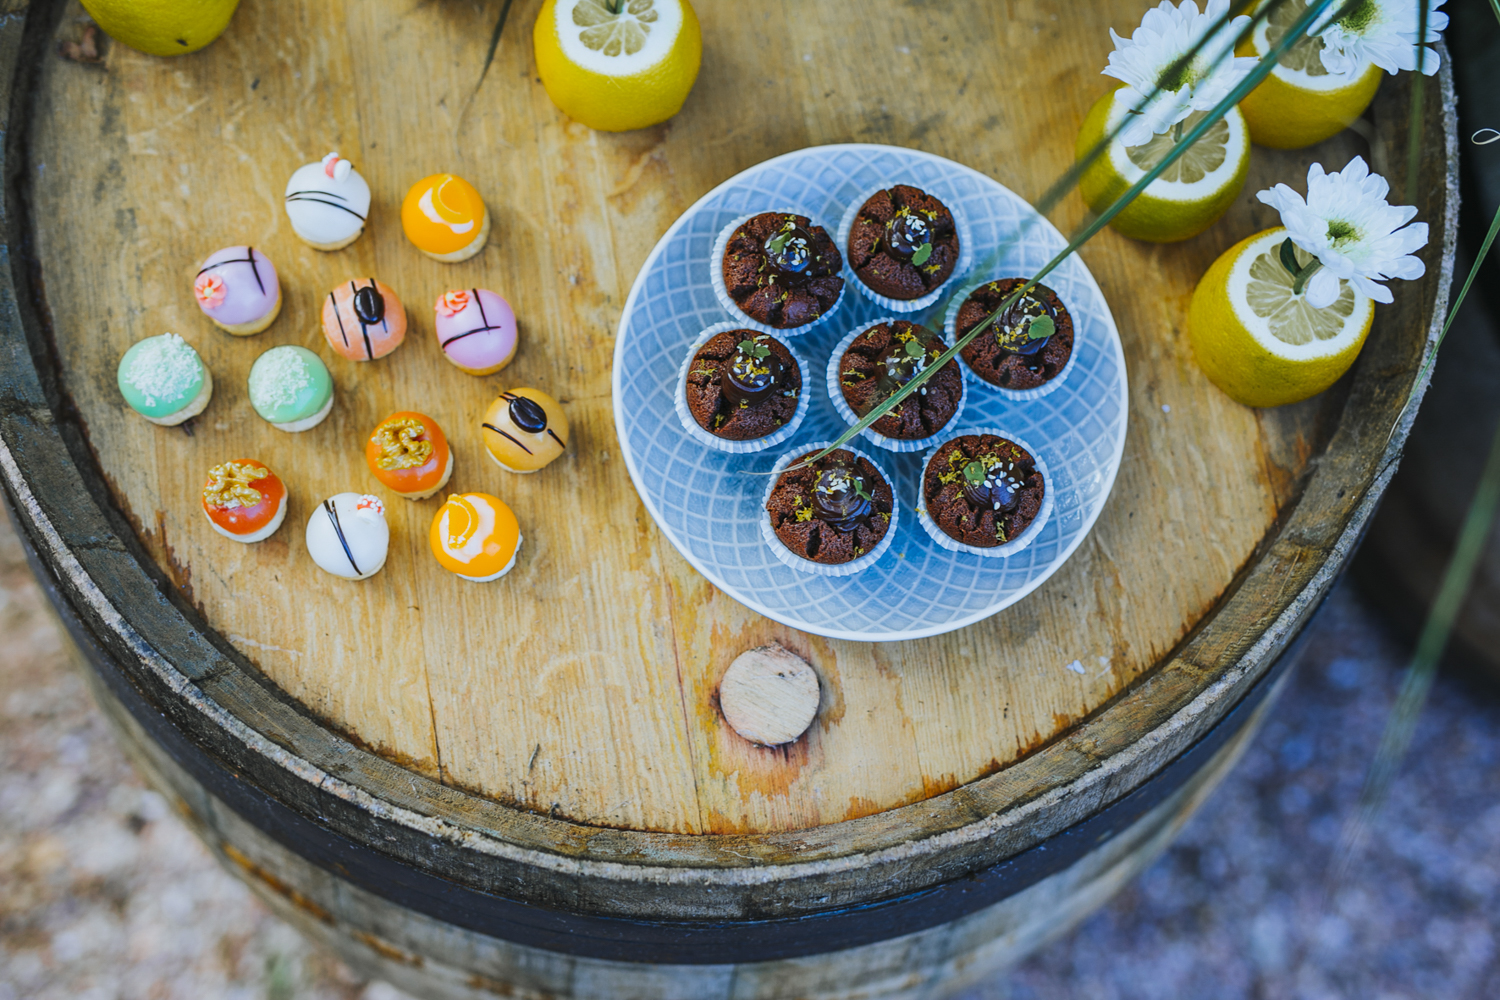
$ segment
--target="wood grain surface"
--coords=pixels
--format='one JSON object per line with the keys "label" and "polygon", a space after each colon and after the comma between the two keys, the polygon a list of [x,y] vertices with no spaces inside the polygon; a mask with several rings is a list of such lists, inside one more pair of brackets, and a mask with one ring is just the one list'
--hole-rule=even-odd
{"label": "wood grain surface", "polygon": [[[612,340],[627,291],[654,242],[697,197],[742,168],[808,144],[871,140],[921,148],[969,164],[1033,200],[1068,166],[1078,123],[1110,82],[1098,73],[1111,46],[1106,27],[1133,28],[1144,6],[1132,0],[1064,4],[917,2],[735,4],[703,0],[704,68],[684,111],[667,125],[621,136],[592,132],[560,115],[536,78],[529,33],[541,0],[515,0],[491,62],[485,62],[503,3],[244,0],[225,36],[199,54],[163,61],[111,44],[101,67],[47,59],[39,81],[28,171],[36,246],[62,379],[114,495],[154,558],[215,628],[316,717],[390,760],[455,787],[586,824],[683,833],[755,833],[809,828],[916,802],[994,772],[1066,732],[1164,659],[1233,586],[1335,428],[1343,386],[1300,406],[1260,414],[1230,402],[1197,371],[1185,334],[1187,302],[1197,278],[1224,248],[1277,220],[1252,194],[1280,180],[1299,186],[1313,159],[1334,169],[1368,148],[1351,132],[1299,154],[1255,149],[1244,195],[1208,234],[1172,247],[1134,243],[1106,231],[1082,252],[1116,313],[1130,373],[1131,428],[1116,491],[1088,541],[1044,588],[991,620],[942,638],[878,646],[804,636],[747,611],[699,577],[655,529],[631,486],[614,437],[609,386]],[[457,460],[449,490],[495,492],[517,511],[527,543],[514,573],[479,587],[447,574],[427,551],[426,528],[442,497],[413,504],[388,494],[392,555],[379,576],[355,585],[320,572],[305,552],[302,527],[316,502],[340,490],[382,492],[363,464],[363,435],[393,409],[421,409],[445,427]],[[810,661],[822,677],[823,706],[808,736],[785,748],[756,748],[725,726],[715,701],[719,677],[738,653],[774,639]],[[217,378],[214,400],[186,431],[154,427],[127,410],[114,385],[117,358],[135,340],[170,330],[194,343]],[[333,148],[354,160],[375,198],[367,233],[348,250],[322,255],[295,239],[281,205],[286,177]],[[446,266],[423,257],[400,233],[399,202],[411,182],[442,169],[462,174],[482,192],[496,221],[488,248],[470,262]],[[219,333],[197,309],[190,285],[198,261],[222,245],[260,247],[279,267],[286,308],[268,332],[244,340]],[[478,418],[498,390],[529,384],[562,399],[575,431],[567,456],[536,476],[507,476],[483,457]],[[490,287],[514,305],[523,335],[517,361],[497,377],[471,378],[445,362],[432,336],[432,301],[448,287]],[[309,433],[284,435],[250,410],[244,382],[254,357],[278,343],[306,345],[328,361],[338,393],[331,418]],[[239,547],[211,532],[197,499],[208,466],[234,457],[258,457],[282,476],[292,495],[286,525],[267,543]],[[401,295],[412,323],[406,345],[379,363],[354,364],[332,354],[317,327],[320,298],[339,280],[377,276]],[[1066,230],[1084,217],[1075,194],[1051,215]],[[83,11],[74,4],[60,34],[75,38]]]}

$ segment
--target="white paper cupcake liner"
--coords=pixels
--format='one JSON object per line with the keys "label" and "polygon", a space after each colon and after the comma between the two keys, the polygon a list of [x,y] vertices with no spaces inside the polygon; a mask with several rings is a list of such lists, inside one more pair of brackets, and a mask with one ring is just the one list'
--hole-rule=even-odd
{"label": "white paper cupcake liner", "polygon": [[[1075,366],[1081,347],[1081,330],[1078,322],[1075,318],[1073,323],[1074,337],[1073,347],[1067,362],[1054,378],[1032,389],[1020,390],[1004,388],[993,384],[970,369],[973,384],[1014,401],[1025,401],[1039,399],[1054,392],[1062,386]],[[950,304],[944,322],[944,333],[950,346],[959,338],[956,328],[958,315],[963,305],[975,290],[991,281],[1004,279],[991,277],[966,285],[956,294]],[[960,355],[961,366],[969,370],[968,362]],[[1004,277],[1026,277],[1019,274]],[[980,337],[988,335],[990,331],[985,331]]]}
{"label": "white paper cupcake liner", "polygon": [[691,438],[707,447],[727,453],[744,454],[758,452],[782,443],[796,432],[808,411],[812,394],[808,365],[802,356],[789,344],[782,342],[798,365],[802,386],[794,415],[782,428],[762,438],[747,440],[730,440],[713,435],[700,426],[688,406],[686,398],[686,380],[689,368],[698,350],[710,339],[720,333],[747,328],[742,324],[732,320],[708,327],[689,345],[678,373],[674,401],[675,411],[684,429]]}
{"label": "white paper cupcake liner", "polygon": [[[988,558],[1004,558],[1015,554],[1030,546],[1049,520],[1054,507],[1055,485],[1048,468],[1040,453],[1020,437],[1008,431],[993,427],[978,427],[947,434],[924,456],[917,484],[917,516],[924,530],[937,544],[950,551],[968,553]],[[1044,481],[1044,495],[1042,505],[1037,515],[1021,534],[1007,543],[992,547],[972,546],[956,540],[941,529],[926,511],[924,486],[926,469],[944,445],[955,438],[988,434],[1009,440],[1029,453]]]}
{"label": "white paper cupcake liner", "polygon": [[951,274],[941,285],[919,298],[907,300],[895,299],[877,293],[864,284],[854,272],[847,253],[849,237],[860,208],[879,191],[888,190],[902,181],[887,181],[862,192],[847,208],[840,222],[836,238],[839,251],[844,258],[843,274],[848,285],[857,289],[862,296],[880,306],[899,313],[917,312],[932,306],[941,298],[945,290],[961,279],[973,265],[974,256],[972,237],[964,216],[951,205],[956,199],[935,194],[949,210],[953,218],[960,245],[959,257]]}
{"label": "white paper cupcake liner", "polygon": [[[865,331],[882,323],[888,323],[905,317],[884,317],[861,325],[846,336],[834,348],[827,365],[825,376],[826,390],[835,409],[843,420],[852,427],[861,419],[852,409],[842,393],[839,368],[842,358],[854,340]],[[958,407],[943,429],[928,437],[917,439],[902,439],[885,436],[867,427],[860,435],[875,445],[893,452],[906,453],[923,450],[960,421],[970,392],[969,382],[965,365],[957,363],[963,388]]]}
{"label": "white paper cupcake liner", "polygon": [[833,306],[816,320],[794,328],[779,328],[757,321],[744,312],[729,294],[723,278],[722,264],[727,245],[735,230],[750,219],[764,212],[791,214],[809,218],[814,226],[820,225],[817,219],[808,213],[796,208],[781,207],[765,209],[738,217],[725,226],[715,241],[709,262],[711,287],[722,307],[742,326],[781,337],[801,336],[825,324],[838,313],[851,292],[847,276],[840,272],[840,276],[845,278],[845,285]]}
{"label": "white paper cupcake liner", "polygon": [[892,508],[890,522],[884,535],[874,549],[846,563],[834,565],[818,563],[804,558],[791,551],[772,529],[770,519],[765,509],[782,472],[800,456],[815,453],[831,445],[831,441],[806,443],[779,459],[770,472],[770,482],[762,496],[758,521],[763,540],[778,560],[794,570],[827,577],[842,577],[856,574],[874,565],[891,546],[898,527],[900,510],[895,481],[884,467],[871,456],[846,444],[840,448],[871,462],[892,489]]}

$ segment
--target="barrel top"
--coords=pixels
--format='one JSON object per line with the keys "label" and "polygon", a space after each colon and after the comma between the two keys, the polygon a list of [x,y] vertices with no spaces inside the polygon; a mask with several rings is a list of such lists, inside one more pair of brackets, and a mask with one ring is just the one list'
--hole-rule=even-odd
{"label": "barrel top", "polygon": [[[33,86],[22,192],[65,423],[78,427],[133,540],[187,606],[180,628],[262,675],[316,720],[307,731],[268,737],[284,753],[322,726],[332,755],[394,797],[405,773],[439,783],[456,818],[500,807],[579,826],[578,853],[604,831],[775,836],[870,817],[845,843],[898,844],[940,812],[949,826],[1023,805],[1135,744],[1195,698],[1220,713],[1279,643],[1278,616],[1304,614],[1383,481],[1388,440],[1411,386],[1444,271],[1448,167],[1439,148],[1424,160],[1420,218],[1435,225],[1425,280],[1396,283],[1355,372],[1320,398],[1269,412],[1233,404],[1194,365],[1184,324],[1196,280],[1224,248],[1277,220],[1253,192],[1370,151],[1353,131],[1306,151],[1254,150],[1245,193],[1208,233],[1176,246],[1151,246],[1104,231],[1081,254],[1107,295],[1122,335],[1130,382],[1130,433],[1114,494],[1088,540],[1048,584],[995,618],[939,638],[877,645],[807,636],[755,615],[714,589],[663,540],[631,487],[614,434],[609,383],[614,331],[636,271],[672,220],[719,181],[770,156],[818,143],[879,142],[920,147],[969,165],[1034,200],[1069,166],[1082,115],[1110,84],[1100,76],[1114,28],[1133,25],[1138,4],[1087,0],[1061,18],[1046,7],[864,5],[857,20],[836,4],[747,18],[735,5],[699,5],[707,44],[699,82],[682,113],[665,125],[627,134],[596,133],[561,116],[537,80],[529,37],[538,2],[515,3],[490,59],[497,6],[283,3],[242,5],[224,38],[197,54],[164,61],[110,44],[102,67],[43,57]],[[736,656],[773,641],[808,660],[822,683],[818,716],[802,739],[769,749],[741,738],[720,714],[718,683]],[[114,384],[118,358],[133,342],[168,330],[193,343],[216,378],[212,403],[187,429],[152,426],[126,408]],[[527,548],[508,578],[478,587],[453,578],[430,554],[426,528],[448,491],[498,494],[519,517]],[[295,238],[281,204],[286,178],[333,149],[354,162],[373,192],[366,233],[348,249],[321,254]],[[495,225],[486,250],[452,266],[426,258],[404,238],[398,216],[408,186],[439,170],[463,175],[483,194]],[[524,385],[548,391],[564,405],[574,434],[566,456],[535,476],[507,475],[486,460],[477,423],[498,391]],[[284,299],[281,316],[264,334],[236,339],[215,329],[194,302],[193,277],[209,253],[250,244],[277,265]],[[321,572],[306,553],[302,529],[319,500],[344,491],[380,493],[392,531],[389,562],[373,579],[355,585]],[[434,498],[411,503],[377,487],[361,447],[374,425],[395,410],[422,410],[444,427],[456,459],[452,482]],[[446,362],[434,338],[433,300],[448,288],[492,288],[515,307],[522,346],[503,374],[473,378]],[[278,432],[251,411],[245,381],[259,353],[283,343],[310,348],[329,365],[337,394],[330,418],[304,434]],[[222,538],[201,515],[198,499],[208,467],[241,456],[267,462],[290,487],[286,524],[267,541],[244,547]],[[405,301],[408,341],[392,357],[361,365],[335,355],[320,332],[320,309],[335,284],[376,276]],[[1381,137],[1405,133],[1405,79],[1384,81],[1373,115]],[[212,701],[259,706],[254,687],[219,672],[197,680]],[[1065,232],[1086,214],[1075,193],[1051,214]],[[191,642],[162,654],[192,678]],[[1429,87],[1430,129],[1444,128],[1442,96]],[[1399,192],[1402,156],[1384,164]]]}

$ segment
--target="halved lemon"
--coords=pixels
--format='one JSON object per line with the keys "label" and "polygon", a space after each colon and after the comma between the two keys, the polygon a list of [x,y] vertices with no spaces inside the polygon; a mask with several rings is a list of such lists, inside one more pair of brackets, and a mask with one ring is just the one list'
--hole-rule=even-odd
{"label": "halved lemon", "polygon": [[[1189,315],[1189,336],[1198,363],[1209,379],[1235,400],[1250,407],[1272,407],[1303,400],[1328,388],[1350,367],[1362,347],[1373,321],[1374,300],[1341,279],[1339,295],[1332,305],[1318,310],[1307,304],[1305,293],[1293,294],[1293,276],[1280,262],[1280,249],[1287,231],[1279,226],[1247,238],[1221,255],[1203,276],[1193,294]],[[1296,248],[1297,265],[1304,266],[1313,258]]]}
{"label": "halved lemon", "polygon": [[[1174,242],[1191,238],[1207,228],[1227,211],[1243,188],[1249,164],[1249,140],[1244,118],[1233,108],[1109,224],[1126,237],[1153,242]],[[1139,146],[1127,147],[1117,139],[1085,172],[1079,182],[1079,191],[1092,211],[1101,213],[1167,155],[1176,143],[1173,130]],[[1116,91],[1098,100],[1085,119],[1076,143],[1076,157],[1081,161],[1105,135],[1116,127],[1129,109]],[[1195,112],[1183,124],[1184,135],[1202,121],[1204,112]]]}
{"label": "halved lemon", "polygon": [[696,79],[701,60],[702,46],[699,22],[688,0],[545,0],[534,25],[533,40],[538,69],[550,99],[567,115],[583,124],[602,131],[622,131],[643,128],[666,120],[679,112]]}
{"label": "halved lemon", "polygon": [[[1340,132],[1361,116],[1372,100],[1383,76],[1380,68],[1366,61],[1360,71],[1346,77],[1330,74],[1319,57],[1325,45],[1320,38],[1306,37],[1285,51],[1269,75],[1238,105],[1246,120],[1252,142],[1266,147],[1293,149],[1311,145]],[[1285,32],[1306,12],[1306,0],[1287,0],[1256,26],[1252,34],[1237,45],[1236,55],[1260,58],[1284,37]]]}
{"label": "halved lemon", "polygon": [[111,38],[145,53],[160,56],[180,55],[197,51],[216,39],[226,28],[240,0],[82,0],[85,9]]}

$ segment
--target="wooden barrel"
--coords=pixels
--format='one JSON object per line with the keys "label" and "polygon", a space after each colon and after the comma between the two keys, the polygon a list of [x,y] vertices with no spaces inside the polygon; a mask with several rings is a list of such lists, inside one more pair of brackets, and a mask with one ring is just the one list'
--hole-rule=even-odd
{"label": "wooden barrel", "polygon": [[[1424,280],[1398,283],[1351,375],[1308,403],[1260,413],[1231,403],[1193,365],[1184,327],[1189,292],[1217,253],[1275,220],[1252,192],[1370,151],[1352,132],[1303,153],[1255,150],[1247,192],[1209,233],[1179,246],[1147,246],[1104,233],[1083,252],[1120,325],[1130,378],[1130,434],[1114,494],[1088,540],[1047,585],[992,619],[936,639],[884,644],[821,640],[758,617],[713,589],[662,539],[630,485],[612,427],[609,357],[626,290],[656,239],[700,195],[747,165],[808,144],[864,140],[918,146],[973,166],[1032,199],[1067,167],[1081,116],[1103,89],[1108,27],[1134,24],[1140,4],[1091,0],[1068,8],[871,4],[703,4],[705,67],[686,109],[667,125],[625,135],[596,134],[559,116],[535,77],[528,32],[539,3],[402,5],[291,0],[242,4],[226,36],[199,54],[162,61],[113,44],[97,66],[54,56],[81,28],[74,3],[5,0],[0,42],[8,109],[0,320],[0,472],[42,579],[94,665],[97,693],[137,758],[234,871],[348,958],[425,996],[660,998],[884,997],[946,988],[1015,957],[1089,910],[1160,849],[1244,744],[1292,643],[1338,575],[1394,468],[1435,310],[1444,304],[1454,234],[1453,115],[1447,72],[1424,91],[1427,137],[1416,201],[1434,236]],[[358,442],[388,411],[418,407],[449,428],[457,463],[451,489],[500,492],[525,524],[527,553],[505,582],[476,588],[450,577],[424,549],[435,501],[389,503],[393,553],[383,572],[358,587],[324,574],[307,558],[300,527],[320,497],[368,486]],[[725,725],[715,698],[721,676],[738,653],[774,640],[817,670],[823,701],[809,733],[780,750],[750,745]],[[213,403],[184,430],[153,427],[122,407],[113,373],[127,345],[168,329],[188,336],[217,377]],[[332,148],[355,160],[374,190],[370,229],[347,251],[320,255],[296,241],[281,212],[284,179]],[[418,255],[395,224],[401,197],[414,179],[448,168],[473,181],[496,217],[490,248],[469,262],[445,266]],[[485,461],[473,424],[501,387],[547,387],[567,406],[575,435],[568,456],[538,476],[504,477]],[[428,305],[442,288],[495,288],[516,306],[524,341],[502,378],[474,379],[449,367],[431,339]],[[255,339],[212,330],[190,295],[195,262],[222,245],[261,247],[283,274],[284,315]],[[244,386],[251,361],[273,344],[302,344],[328,357],[339,393],[330,419],[303,435],[283,435],[250,414]],[[394,357],[362,367],[333,357],[318,332],[319,301],[336,282],[372,273],[407,297],[413,335]],[[234,546],[212,533],[196,508],[206,468],[234,456],[260,456],[292,486],[287,527],[258,546]],[[1376,158],[1401,192],[1411,93],[1405,76],[1385,81],[1372,112]],[[1066,230],[1085,213],[1075,196],[1053,213]]]}

